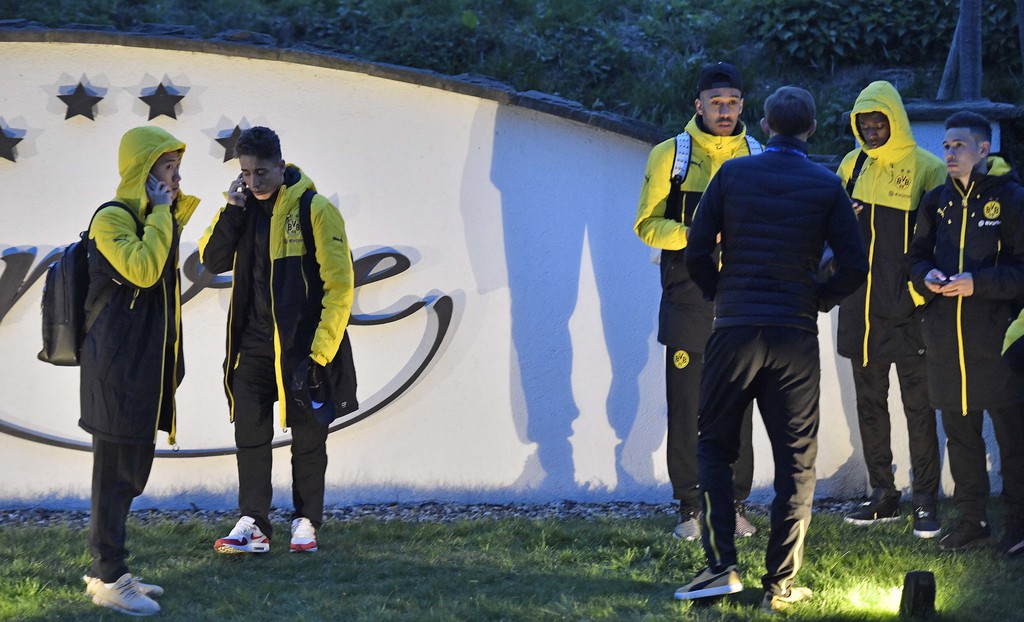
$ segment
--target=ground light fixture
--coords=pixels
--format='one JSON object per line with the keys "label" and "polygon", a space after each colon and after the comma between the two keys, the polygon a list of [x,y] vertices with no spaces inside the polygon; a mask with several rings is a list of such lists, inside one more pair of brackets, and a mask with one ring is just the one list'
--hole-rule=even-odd
{"label": "ground light fixture", "polygon": [[934,618],[935,614],[935,604],[936,586],[935,577],[933,572],[916,570],[906,573],[901,599],[899,612],[901,618],[922,620]]}

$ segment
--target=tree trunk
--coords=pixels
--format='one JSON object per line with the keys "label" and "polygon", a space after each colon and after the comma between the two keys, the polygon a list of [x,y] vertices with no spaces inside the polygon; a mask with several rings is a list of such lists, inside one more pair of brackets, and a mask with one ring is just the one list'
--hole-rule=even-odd
{"label": "tree trunk", "polygon": [[[953,98],[957,82],[959,63],[959,41],[961,30],[961,25],[958,20],[950,47],[936,99],[941,100],[949,100]],[[1024,0],[1017,0],[1018,3],[1024,3]]]}
{"label": "tree trunk", "polygon": [[957,40],[960,48],[959,85],[960,99],[981,99],[982,60],[981,55],[981,0],[961,0],[958,24],[960,28],[960,35]]}
{"label": "tree trunk", "polygon": [[1021,55],[1022,63],[1024,63],[1024,0],[1016,0],[1016,16],[1018,28],[1019,47]]}

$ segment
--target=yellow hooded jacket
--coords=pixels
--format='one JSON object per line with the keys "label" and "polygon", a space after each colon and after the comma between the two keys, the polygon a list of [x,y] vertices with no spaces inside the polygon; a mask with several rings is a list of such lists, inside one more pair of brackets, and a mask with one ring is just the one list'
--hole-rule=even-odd
{"label": "yellow hooded jacket", "polygon": [[[841,302],[840,309],[837,348],[839,354],[865,366],[871,358],[890,361],[923,355],[923,347],[913,308],[922,302],[909,284],[906,256],[913,234],[917,209],[923,194],[945,182],[946,168],[941,159],[916,144],[902,100],[897,90],[889,82],[877,81],[868,85],[857,98],[850,117],[851,126],[860,146],[846,155],[837,172],[845,186],[853,175],[858,158],[864,152],[866,156],[852,192],[852,199],[864,206],[858,218],[869,256],[869,272],[866,284]],[[857,126],[857,114],[879,112],[889,119],[890,137],[886,143],[874,149],[867,148]]]}
{"label": "yellow hooded jacket", "polygon": [[693,352],[702,352],[710,334],[713,317],[713,304],[705,301],[698,287],[690,280],[684,259],[686,233],[700,199],[710,180],[724,162],[737,157],[750,155],[745,126],[740,122],[734,135],[722,137],[705,132],[694,115],[684,129],[692,138],[689,166],[681,187],[681,209],[679,214],[667,214],[676,145],[674,137],[655,146],[649,155],[634,228],[637,235],[645,244],[662,250],[660,266],[663,291],[659,315],[659,343]]}
{"label": "yellow hooded jacket", "polygon": [[[98,211],[89,229],[90,287],[86,305],[88,310],[106,296],[104,290],[112,290],[109,299],[84,340],[81,358],[81,427],[92,434],[117,442],[155,442],[158,429],[168,432],[171,446],[176,442],[174,393],[184,374],[181,346],[180,288],[178,247],[179,233],[199,204],[198,199],[180,192],[173,205],[150,205],[145,187],[153,165],[166,152],[184,152],[185,145],[160,127],[147,126],[130,129],[122,139],[117,160],[121,179],[114,200],[126,205],[136,217],[116,205]],[[142,223],[140,236],[136,218]]]}

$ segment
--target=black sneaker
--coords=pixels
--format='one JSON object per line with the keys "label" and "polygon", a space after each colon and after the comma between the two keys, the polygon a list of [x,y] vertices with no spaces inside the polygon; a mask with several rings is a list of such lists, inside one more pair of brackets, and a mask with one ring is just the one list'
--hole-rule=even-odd
{"label": "black sneaker", "polygon": [[845,522],[856,525],[865,526],[884,523],[899,520],[900,514],[898,496],[884,496],[876,492],[870,499],[845,517]]}
{"label": "black sneaker", "polygon": [[735,525],[734,536],[740,538],[747,538],[751,537],[757,533],[757,528],[746,518],[746,508],[744,504],[740,502],[735,502]]}
{"label": "black sneaker", "polygon": [[1016,557],[1024,554],[1024,524],[1017,521],[1008,520],[1005,527],[1003,536],[999,544],[999,550],[1009,557]]}
{"label": "black sneaker", "polygon": [[672,533],[673,537],[680,540],[689,541],[694,541],[700,539],[701,535],[701,524],[703,513],[700,509],[680,506],[679,521]]}
{"label": "black sneaker", "polygon": [[939,540],[937,547],[940,551],[949,551],[966,549],[984,545],[988,543],[991,533],[988,523],[984,521],[978,523],[962,520],[953,530]]}
{"label": "black sneaker", "polygon": [[934,506],[924,505],[916,508],[914,512],[913,525],[913,535],[925,539],[933,538],[941,533],[941,526],[937,516],[936,508]]}
{"label": "black sneaker", "polygon": [[739,577],[737,565],[730,565],[718,570],[709,568],[705,569],[692,581],[676,590],[674,597],[678,600],[690,600],[737,593],[743,590],[743,584]]}

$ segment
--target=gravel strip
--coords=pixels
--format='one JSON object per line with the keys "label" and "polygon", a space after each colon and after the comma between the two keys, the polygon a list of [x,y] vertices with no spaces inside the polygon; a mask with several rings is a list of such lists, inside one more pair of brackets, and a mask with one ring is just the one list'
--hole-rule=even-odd
{"label": "gravel strip", "polygon": [[[413,523],[424,522],[446,523],[467,520],[516,518],[535,519],[593,519],[604,518],[643,519],[676,514],[677,505],[673,503],[614,502],[594,503],[564,501],[544,504],[462,504],[431,502],[412,504],[369,504],[350,506],[325,507],[325,521],[345,522],[364,519],[393,520]],[[87,529],[89,515],[87,511],[24,508],[20,509],[0,509],[0,528],[8,526],[34,526],[43,527],[64,525],[72,529]],[[235,510],[208,510],[195,507],[185,510],[140,509],[131,511],[130,519],[142,524],[153,522],[168,522],[184,523],[198,520],[211,523],[234,520],[238,516]],[[824,499],[815,501],[814,511],[832,514],[845,514],[857,505],[859,501]],[[270,519],[276,522],[288,522],[292,516],[289,509],[273,509]],[[747,504],[748,513],[767,517],[769,506],[761,504]]]}

